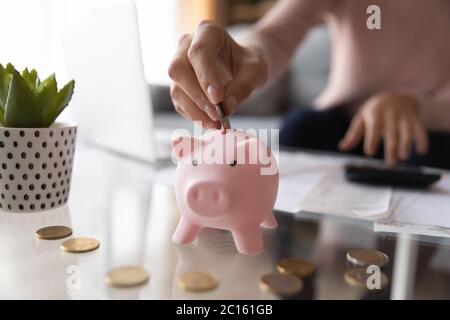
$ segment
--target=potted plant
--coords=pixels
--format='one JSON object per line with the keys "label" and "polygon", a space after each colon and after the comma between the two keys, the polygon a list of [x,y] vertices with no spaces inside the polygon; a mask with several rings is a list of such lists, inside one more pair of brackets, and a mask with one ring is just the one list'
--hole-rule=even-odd
{"label": "potted plant", "polygon": [[54,123],[56,119],[69,103],[72,96],[75,84],[73,80],[58,90],[56,79],[54,73],[41,82],[36,71],[26,69],[19,73],[10,63],[5,67],[0,64],[0,210],[12,212],[31,212],[47,210],[58,207],[67,202],[69,192],[77,128],[75,124]]}

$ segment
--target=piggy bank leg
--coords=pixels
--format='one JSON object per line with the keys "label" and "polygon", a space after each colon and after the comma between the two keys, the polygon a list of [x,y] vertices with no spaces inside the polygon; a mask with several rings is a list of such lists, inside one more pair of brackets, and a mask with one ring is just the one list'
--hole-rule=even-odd
{"label": "piggy bank leg", "polygon": [[268,229],[273,229],[277,227],[278,225],[278,224],[272,212],[270,212],[263,221],[262,220],[261,226]]}
{"label": "piggy bank leg", "polygon": [[260,254],[263,248],[262,237],[260,226],[256,225],[257,226],[252,226],[246,227],[231,231],[233,236],[236,247],[239,253],[250,255],[256,255]]}
{"label": "piggy bank leg", "polygon": [[194,224],[182,217],[180,221],[172,238],[172,241],[178,244],[187,244],[193,242],[197,236],[201,229],[201,226]]}

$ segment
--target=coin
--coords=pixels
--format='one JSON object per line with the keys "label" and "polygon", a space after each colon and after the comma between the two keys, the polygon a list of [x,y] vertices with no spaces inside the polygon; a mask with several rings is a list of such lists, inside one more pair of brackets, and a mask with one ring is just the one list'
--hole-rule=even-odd
{"label": "coin", "polygon": [[36,237],[40,239],[47,240],[53,240],[66,238],[72,234],[72,229],[68,227],[64,226],[49,226],[40,229],[35,232]]}
{"label": "coin", "polygon": [[307,261],[301,259],[295,258],[283,258],[277,265],[277,269],[280,273],[293,275],[298,277],[303,278],[311,276],[315,271],[315,266],[311,263]]}
{"label": "coin", "polygon": [[100,245],[100,244],[97,240],[90,238],[81,237],[79,238],[69,239],[61,244],[61,248],[63,251],[75,253],[82,253],[92,251],[97,249]]}
{"label": "coin", "polygon": [[[370,276],[374,275],[373,273],[367,272],[366,268],[357,267],[359,268],[354,268],[350,269],[344,274],[344,278],[347,283],[351,286],[359,288],[364,288],[368,289],[368,285],[367,281]],[[377,289],[380,289],[384,288],[389,282],[389,280],[387,276],[382,272],[380,272],[380,286],[381,287]]]}
{"label": "coin", "polygon": [[303,283],[301,279],[295,276],[287,274],[271,273],[272,274],[267,274],[262,277],[260,281],[260,287],[264,290],[280,296],[291,296],[296,294],[300,292],[303,287]]}
{"label": "coin", "polygon": [[108,285],[115,287],[132,287],[141,285],[146,283],[149,279],[149,274],[142,267],[132,266],[123,266],[114,269],[107,274],[105,280]]}
{"label": "coin", "polygon": [[204,272],[186,272],[180,276],[178,284],[182,289],[193,292],[197,292],[210,291],[214,289],[218,286],[218,281],[213,277],[209,274]]}
{"label": "coin", "polygon": [[347,260],[355,265],[360,266],[376,265],[382,267],[386,265],[389,261],[389,257],[384,253],[377,250],[371,249],[355,249],[347,252]]}
{"label": "coin", "polygon": [[229,120],[228,116],[226,116],[224,110],[222,102],[217,105],[215,105],[217,114],[223,130],[231,129],[230,121]]}

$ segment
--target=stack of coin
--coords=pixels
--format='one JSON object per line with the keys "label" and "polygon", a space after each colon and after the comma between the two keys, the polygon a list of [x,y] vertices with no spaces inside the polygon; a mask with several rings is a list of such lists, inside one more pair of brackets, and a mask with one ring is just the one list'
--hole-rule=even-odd
{"label": "stack of coin", "polygon": [[68,227],[64,226],[48,226],[50,227],[45,227],[40,229],[35,232],[36,237],[40,239],[47,240],[53,240],[62,239],[68,237],[73,234],[72,233],[72,229]]}
{"label": "stack of coin", "polygon": [[218,281],[213,277],[209,274],[204,272],[186,272],[180,276],[178,284],[181,288],[187,291],[194,292],[202,292],[211,291],[215,289],[218,285]]}
{"label": "stack of coin", "polygon": [[134,266],[125,266],[119,267],[114,269],[108,273],[105,280],[107,284],[113,287],[122,287],[120,288],[133,287],[138,286],[147,283],[149,279],[149,275],[146,270],[140,267]]}
{"label": "stack of coin", "polygon": [[271,273],[263,276],[260,281],[260,287],[264,290],[276,295],[283,297],[287,297],[292,296],[297,294],[301,291],[303,287],[303,283],[301,279],[295,276],[287,274]]}
{"label": "stack of coin", "polygon": [[[371,272],[368,272],[368,267],[372,265],[381,268],[389,263],[389,258],[386,254],[380,251],[373,249],[355,249],[347,251],[347,261],[353,265],[358,267],[348,269],[344,275],[345,282],[351,286],[359,288],[369,289],[367,282],[368,278],[375,274]],[[380,285],[380,289],[384,288],[389,282],[387,275],[380,271],[379,277]]]}
{"label": "stack of coin", "polygon": [[364,267],[364,266],[375,265],[382,267],[386,265],[389,261],[389,257],[384,253],[377,250],[371,249],[354,249],[347,252],[347,260],[354,265]]}
{"label": "stack of coin", "polygon": [[70,239],[66,241],[61,244],[61,250],[68,252],[75,253],[82,253],[91,251],[95,250],[100,247],[100,243],[96,240],[91,238],[79,237],[81,238],[76,238]]}
{"label": "stack of coin", "polygon": [[[345,280],[350,286],[360,288],[367,289],[369,288],[367,282],[368,278],[374,274],[368,273],[366,268],[362,267],[357,268],[348,269],[344,275]],[[380,272],[380,285],[380,289],[384,288],[389,282],[388,276],[382,272]]]}

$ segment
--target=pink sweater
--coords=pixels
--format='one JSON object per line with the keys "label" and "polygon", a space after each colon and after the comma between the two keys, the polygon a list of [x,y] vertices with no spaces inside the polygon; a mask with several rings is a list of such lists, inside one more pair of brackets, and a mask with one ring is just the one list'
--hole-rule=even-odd
{"label": "pink sweater", "polygon": [[[363,100],[376,93],[383,91],[407,91],[416,95],[421,103],[421,113],[425,126],[431,130],[441,130],[450,132],[450,0],[283,0],[260,21],[255,25],[247,41],[261,49],[268,63],[270,79],[274,79],[286,70],[296,48],[306,34],[312,27],[325,21],[331,31],[332,45],[331,70],[327,87],[315,101],[317,108],[327,108],[342,102],[356,102],[358,106]],[[378,5],[381,10],[381,30],[368,30],[366,23],[369,15],[366,11],[369,5]]]}

